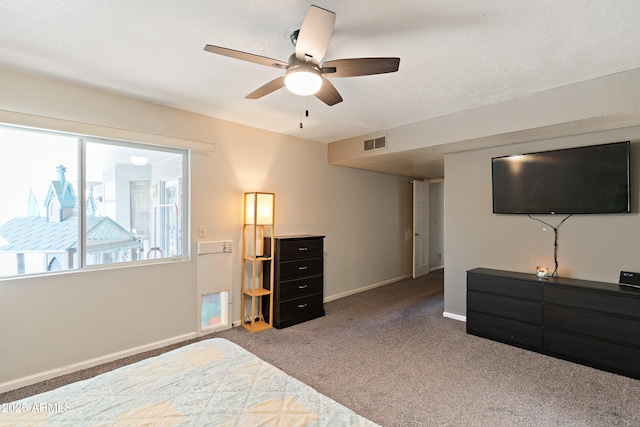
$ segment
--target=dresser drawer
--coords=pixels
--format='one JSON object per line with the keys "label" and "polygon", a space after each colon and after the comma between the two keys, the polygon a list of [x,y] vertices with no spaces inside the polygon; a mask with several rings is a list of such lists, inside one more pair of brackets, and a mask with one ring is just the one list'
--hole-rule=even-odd
{"label": "dresser drawer", "polygon": [[313,295],[308,297],[299,298],[282,302],[279,303],[279,309],[280,319],[284,320],[297,317],[303,317],[315,312],[323,311],[323,300],[322,295]]}
{"label": "dresser drawer", "polygon": [[473,334],[519,346],[538,348],[542,348],[542,326],[538,326],[475,312],[469,311],[467,314],[467,332]]}
{"label": "dresser drawer", "polygon": [[291,261],[280,262],[278,266],[279,270],[279,281],[282,281],[323,274],[323,258],[312,258],[310,259],[306,259]]}
{"label": "dresser drawer", "polygon": [[323,276],[316,276],[314,277],[283,282],[280,282],[278,286],[278,295],[279,301],[285,301],[291,299],[317,294],[323,294]]}
{"label": "dresser drawer", "polygon": [[552,354],[567,358],[600,368],[604,368],[636,378],[640,378],[640,349],[594,339],[574,334],[551,330],[545,330],[544,337],[544,349]]}
{"label": "dresser drawer", "polygon": [[539,282],[488,276],[473,274],[468,274],[467,279],[467,289],[471,291],[475,291],[499,294],[506,296],[510,296],[538,301],[542,301],[542,286]]}
{"label": "dresser drawer", "polygon": [[544,291],[544,299],[545,303],[551,303],[590,310],[604,312],[633,317],[640,319],[640,297],[634,297],[599,291],[585,290],[575,287],[566,287],[547,285]]}
{"label": "dresser drawer", "polygon": [[523,299],[507,297],[491,294],[470,291],[467,294],[467,310],[481,312],[486,314],[490,314],[507,318],[540,325],[542,324],[542,303]]}
{"label": "dresser drawer", "polygon": [[323,255],[323,239],[301,239],[299,240],[283,240],[279,242],[279,257],[281,261],[299,259],[303,258],[322,257]]}
{"label": "dresser drawer", "polygon": [[[640,321],[611,315],[589,312],[582,310],[548,304],[546,304],[544,310],[544,323],[546,327],[587,335],[592,337],[634,346],[640,348]],[[638,362],[640,365],[640,358]]]}

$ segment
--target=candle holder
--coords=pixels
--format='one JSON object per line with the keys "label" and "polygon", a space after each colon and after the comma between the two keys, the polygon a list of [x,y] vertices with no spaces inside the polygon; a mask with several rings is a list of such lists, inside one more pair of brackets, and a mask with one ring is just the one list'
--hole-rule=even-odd
{"label": "candle holder", "polygon": [[550,276],[548,267],[538,266],[536,268],[536,274],[539,279],[546,279]]}

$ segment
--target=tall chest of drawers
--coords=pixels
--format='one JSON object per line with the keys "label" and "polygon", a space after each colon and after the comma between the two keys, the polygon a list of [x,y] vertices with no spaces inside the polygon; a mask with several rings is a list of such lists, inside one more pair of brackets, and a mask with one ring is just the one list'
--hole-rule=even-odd
{"label": "tall chest of drawers", "polygon": [[[275,252],[272,262],[263,263],[264,277],[269,277],[272,264],[274,269],[273,294],[273,326],[277,328],[283,328],[319,317],[324,316],[323,291],[323,248],[324,236],[308,235],[300,235],[296,236],[281,236],[275,238]],[[265,248],[270,248],[270,238],[265,238]]]}

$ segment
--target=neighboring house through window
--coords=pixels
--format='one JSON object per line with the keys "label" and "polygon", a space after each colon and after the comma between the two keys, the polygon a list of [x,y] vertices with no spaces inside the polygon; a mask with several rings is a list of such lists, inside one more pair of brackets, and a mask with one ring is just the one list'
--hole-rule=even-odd
{"label": "neighboring house through window", "polygon": [[[7,147],[0,161],[0,193],[5,201],[0,206],[0,277],[84,268],[85,266],[181,257],[187,254],[183,223],[186,219],[183,207],[188,206],[182,186],[187,176],[187,150],[169,148],[0,126],[0,147]],[[170,195],[164,193],[170,187]]]}

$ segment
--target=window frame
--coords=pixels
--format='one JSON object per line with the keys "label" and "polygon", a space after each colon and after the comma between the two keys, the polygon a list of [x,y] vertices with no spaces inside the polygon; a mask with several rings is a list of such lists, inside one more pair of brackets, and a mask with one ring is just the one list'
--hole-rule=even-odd
{"label": "window frame", "polygon": [[[76,139],[76,165],[78,169],[77,196],[76,207],[78,220],[77,233],[78,265],[68,269],[18,274],[12,274],[0,277],[0,282],[29,277],[48,276],[60,274],[72,274],[76,272],[101,270],[171,262],[187,261],[191,260],[190,245],[190,208],[191,186],[190,182],[191,158],[191,148],[166,145],[157,143],[98,136],[73,132],[48,129],[0,122],[0,127],[12,130],[46,134]],[[179,196],[181,211],[178,234],[180,241],[181,254],[163,258],[151,259],[144,257],[134,260],[105,263],[88,264],[87,259],[87,156],[86,150],[87,144],[97,144],[162,152],[181,155],[182,159],[180,171],[181,175],[169,179],[179,181]],[[140,254],[144,256],[144,251]]]}

